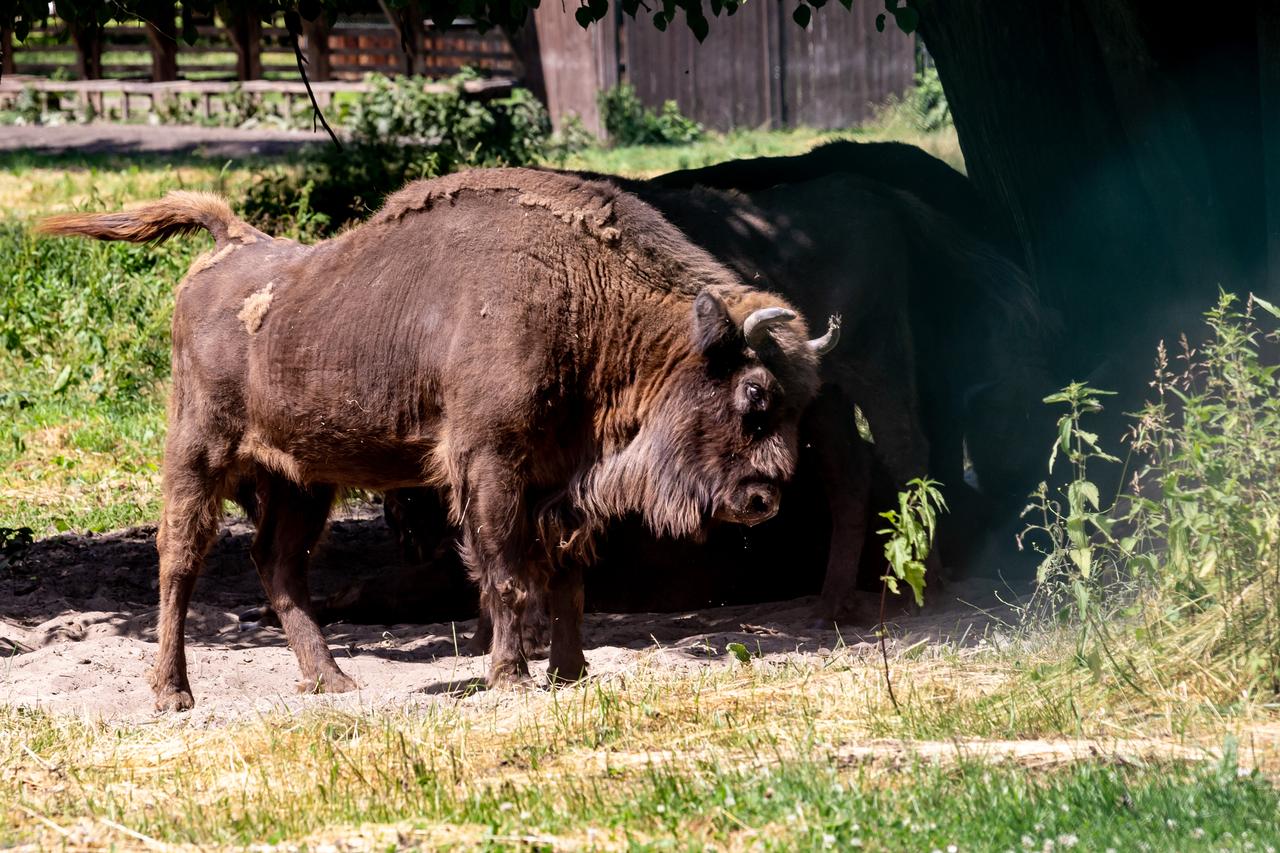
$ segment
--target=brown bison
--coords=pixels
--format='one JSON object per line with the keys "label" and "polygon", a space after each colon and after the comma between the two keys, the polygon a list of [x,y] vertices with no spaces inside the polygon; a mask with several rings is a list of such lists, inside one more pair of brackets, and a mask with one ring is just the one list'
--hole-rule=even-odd
{"label": "brown bison", "polygon": [[309,553],[323,530],[337,488],[347,486],[383,491],[425,485],[442,489],[494,635],[488,680],[496,685],[529,677],[520,634],[528,595],[549,586],[552,677],[576,678],[586,669],[581,643],[582,565],[592,559],[596,537],[610,519],[634,513],[659,535],[694,536],[713,518],[752,526],[773,516],[796,463],[797,421],[818,387],[818,359],[838,337],[835,318],[824,336],[810,341],[803,318],[781,298],[749,286],[644,204],[616,187],[563,174],[505,169],[472,171],[409,184],[365,224],[311,247],[270,237],[237,220],[217,197],[181,192],[129,212],[58,216],[43,223],[44,232],[147,242],[202,228],[214,235],[216,249],[196,262],[177,291],[173,325],[173,380],[163,472],[164,508],[157,542],[160,555],[159,653],[151,681],[160,710],[193,706],[182,647],[186,609],[225,500],[253,483],[258,531],[251,551],[268,597],[297,655],[305,689],[350,690],[355,685],[337,666],[311,613],[306,574]]}

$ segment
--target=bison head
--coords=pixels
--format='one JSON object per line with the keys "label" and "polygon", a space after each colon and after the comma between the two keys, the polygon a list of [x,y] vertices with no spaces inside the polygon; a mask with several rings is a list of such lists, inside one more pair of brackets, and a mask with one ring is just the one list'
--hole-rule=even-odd
{"label": "bison head", "polygon": [[819,358],[834,346],[839,335],[839,319],[832,317],[826,335],[809,341],[804,321],[775,297],[755,290],[727,288],[722,295],[706,288],[693,301],[691,330],[673,329],[675,335],[689,335],[683,345],[665,346],[654,352],[655,383],[638,392],[648,401],[638,406],[627,441],[577,477],[567,494],[578,518],[572,524],[556,515],[554,525],[579,531],[563,540],[585,550],[607,519],[635,513],[657,534],[699,538],[711,519],[755,525],[777,513],[781,488],[796,468],[798,419],[817,391]]}
{"label": "bison head", "polygon": [[798,421],[818,388],[818,358],[834,347],[839,335],[839,319],[832,317],[825,336],[810,341],[797,313],[765,294],[752,291],[732,308],[710,289],[702,291],[694,301],[692,336],[698,357],[681,390],[683,412],[668,423],[682,434],[674,444],[679,450],[677,462],[696,472],[706,495],[707,509],[716,520],[753,525],[766,521],[778,512],[782,485],[793,475],[796,460]]}

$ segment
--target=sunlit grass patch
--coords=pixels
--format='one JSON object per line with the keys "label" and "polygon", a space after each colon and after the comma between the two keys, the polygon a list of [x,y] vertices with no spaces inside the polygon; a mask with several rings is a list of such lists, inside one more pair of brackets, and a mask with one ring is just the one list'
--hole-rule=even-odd
{"label": "sunlit grass patch", "polygon": [[985,749],[977,741],[951,751],[948,742],[867,741],[872,715],[892,717],[879,694],[849,689],[876,674],[875,660],[838,652],[826,666],[763,667],[679,673],[642,666],[630,673],[563,690],[493,694],[351,713],[316,708],[291,717],[274,713],[209,727],[174,724],[126,727],[9,709],[0,712],[0,800],[11,804],[0,842],[56,843],[72,834],[98,845],[127,843],[124,832],[166,843],[235,848],[256,843],[352,843],[356,849],[440,845],[617,849],[636,846],[747,849],[982,849],[1139,849],[1258,849],[1277,844],[1277,793],[1265,776],[1254,773],[1246,748],[1199,748],[1195,739],[1167,738],[1147,749],[1112,747],[1103,739],[1044,760],[1045,749]]}

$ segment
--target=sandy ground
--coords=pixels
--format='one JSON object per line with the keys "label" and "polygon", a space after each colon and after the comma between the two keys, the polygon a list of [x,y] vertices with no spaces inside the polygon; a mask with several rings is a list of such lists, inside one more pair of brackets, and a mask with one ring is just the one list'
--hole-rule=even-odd
{"label": "sandy ground", "polygon": [[[0,575],[0,701],[120,721],[140,721],[153,717],[146,673],[155,650],[156,566],[153,528],[142,527],[98,536],[61,535],[34,543],[19,573]],[[465,643],[476,626],[474,620],[454,621],[437,612],[428,624],[386,625],[331,624],[324,630],[340,666],[360,684],[359,692],[336,697],[296,694],[297,665],[281,631],[252,621],[264,598],[248,555],[251,527],[234,519],[225,524],[196,590],[187,629],[189,670],[197,705],[190,722],[212,722],[274,708],[329,704],[351,707],[426,701],[473,692],[485,669],[485,657],[468,654]],[[584,630],[590,672],[595,676],[621,672],[655,656],[662,665],[687,668],[729,665],[726,644],[737,641],[769,658],[823,655],[841,643],[876,654],[871,630],[813,628],[813,597],[786,602],[731,606],[679,613],[588,614]],[[338,513],[313,563],[312,592],[328,595],[359,579],[377,577],[399,561],[395,545],[376,508],[356,505]],[[996,604],[976,583],[950,587],[957,599],[895,622],[901,642],[950,637],[976,639],[990,620],[978,608]],[[535,677],[545,676],[545,660],[534,663]]]}
{"label": "sandy ground", "polygon": [[328,136],[322,132],[252,129],[133,125],[95,123],[86,125],[74,124],[55,126],[0,126],[0,152],[27,151],[42,153],[94,153],[127,154],[172,153],[211,158],[241,158],[249,156],[273,156],[288,153],[306,145],[328,143]]}

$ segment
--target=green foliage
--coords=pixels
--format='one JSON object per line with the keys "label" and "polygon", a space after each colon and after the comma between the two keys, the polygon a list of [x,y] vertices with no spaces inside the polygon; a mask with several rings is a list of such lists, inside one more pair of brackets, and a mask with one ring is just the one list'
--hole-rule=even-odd
{"label": "green foliage", "polygon": [[1154,383],[1158,398],[1141,409],[1132,435],[1134,450],[1142,456],[1142,465],[1135,474],[1129,521],[1147,541],[1165,543],[1161,560],[1149,557],[1137,564],[1149,574],[1157,596],[1169,605],[1162,613],[1162,627],[1174,627],[1185,619],[1209,617],[1216,629],[1204,652],[1214,660],[1225,660],[1280,694],[1280,467],[1280,397],[1274,347],[1280,340],[1275,321],[1280,311],[1255,295],[1239,307],[1235,296],[1223,293],[1215,307],[1206,313],[1209,334],[1198,348],[1184,339],[1173,370],[1163,345],[1158,354]]}
{"label": "green foliage", "polygon": [[195,241],[179,241],[142,251],[126,244],[38,238],[19,223],[0,224],[0,369],[0,407],[18,407],[75,391],[109,399],[127,399],[137,396],[168,375],[169,320],[172,308],[172,291],[194,256]]}
{"label": "green foliage", "polygon": [[372,89],[361,96],[351,119],[351,142],[341,151],[327,145],[298,170],[278,168],[267,172],[249,188],[244,213],[265,231],[305,238],[322,236],[352,221],[362,220],[380,205],[385,196],[411,180],[445,174],[465,167],[526,165],[539,159],[545,152],[551,124],[543,106],[526,90],[516,89],[508,97],[481,102],[466,96],[464,85],[475,73],[465,72],[452,78],[446,92],[426,92],[424,78],[371,76]]}
{"label": "green foliage", "polygon": [[1225,293],[1206,315],[1208,334],[1198,347],[1184,336],[1174,370],[1163,343],[1158,350],[1154,388],[1158,397],[1138,411],[1129,438],[1136,460],[1129,493],[1104,504],[1089,474],[1090,462],[1119,463],[1099,447],[1097,436],[1082,428],[1082,417],[1100,409],[1099,392],[1075,382],[1045,402],[1068,405],[1049,459],[1050,472],[1061,455],[1071,467],[1069,482],[1052,498],[1043,482],[1025,512],[1038,518],[1023,533],[1043,555],[1029,616],[1052,615],[1081,625],[1079,659],[1098,674],[1107,660],[1128,683],[1137,684],[1136,668],[1115,654],[1118,639],[1106,623],[1119,615],[1138,619],[1135,637],[1164,658],[1167,677],[1181,677],[1180,667],[1202,667],[1228,677],[1233,698],[1253,690],[1280,693],[1280,467],[1280,402],[1274,346],[1280,342],[1275,322],[1280,310],[1254,296],[1240,309],[1235,296]]}
{"label": "green foliage", "polygon": [[952,125],[952,115],[936,67],[931,66],[916,76],[915,86],[909,91],[905,100],[905,106],[913,117],[916,127],[923,132],[934,132]]}
{"label": "green foliage", "polygon": [[1019,536],[1019,547],[1028,542],[1043,557],[1037,571],[1037,597],[1029,611],[1038,617],[1050,612],[1062,616],[1064,606],[1074,605],[1079,620],[1088,620],[1096,603],[1108,597],[1100,594],[1112,583],[1124,579],[1127,555],[1132,552],[1133,541],[1119,542],[1113,537],[1115,508],[1113,502],[1103,506],[1097,485],[1088,479],[1090,462],[1116,463],[1120,460],[1100,449],[1098,435],[1083,428],[1084,417],[1102,410],[1101,398],[1111,393],[1073,382],[1060,392],[1045,398],[1046,405],[1066,405],[1069,410],[1060,417],[1048,462],[1048,473],[1052,475],[1060,455],[1071,468],[1070,483],[1051,492],[1048,482],[1041,482],[1022,515],[1037,517]]}
{"label": "green foliage", "polygon": [[879,514],[889,522],[889,527],[876,532],[890,537],[883,548],[890,572],[881,578],[895,595],[899,592],[898,581],[905,582],[911,589],[917,606],[923,606],[923,593],[925,585],[925,562],[930,552],[939,513],[948,509],[936,481],[926,478],[914,478],[898,495],[899,507]]}
{"label": "green foliage", "polygon": [[589,131],[576,113],[571,113],[564,119],[561,129],[552,135],[547,144],[546,156],[557,163],[563,168],[568,158],[598,145],[599,141],[593,133]]}
{"label": "green foliage", "polygon": [[622,146],[643,145],[676,145],[696,142],[705,135],[705,129],[697,122],[682,115],[675,101],[667,100],[657,114],[641,102],[632,85],[623,83],[599,94],[598,101],[606,132],[614,145]]}
{"label": "green foliage", "polygon": [[936,68],[931,66],[915,76],[915,84],[900,97],[890,97],[879,111],[879,123],[923,133],[937,132],[952,126],[953,122],[948,103]]}

